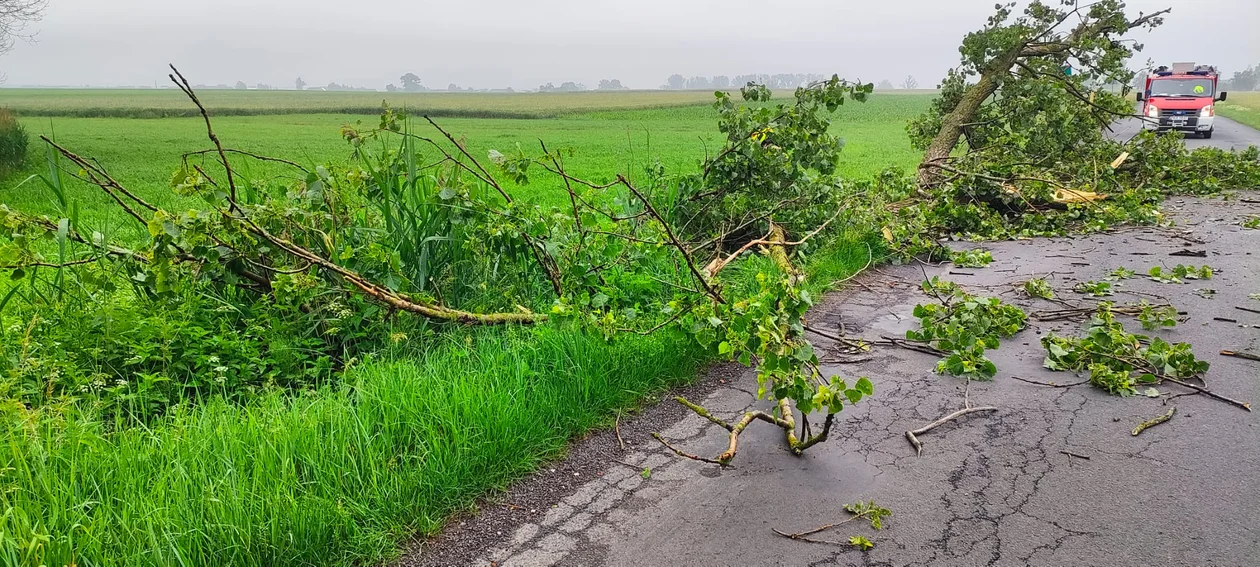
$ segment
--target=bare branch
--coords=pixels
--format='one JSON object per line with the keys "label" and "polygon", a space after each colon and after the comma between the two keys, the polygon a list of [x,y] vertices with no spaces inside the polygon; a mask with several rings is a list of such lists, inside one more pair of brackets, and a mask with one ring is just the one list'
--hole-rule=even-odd
{"label": "bare branch", "polygon": [[[311,173],[307,168],[295,162],[286,159],[267,156],[254,153],[242,150],[229,148],[224,148],[222,151],[246,156],[259,161],[281,163],[298,169],[305,173]],[[219,151],[216,149],[207,149],[184,153],[181,157],[186,163],[188,157],[205,154]]]}
{"label": "bare branch", "polygon": [[941,425],[958,418],[973,413],[999,411],[996,407],[985,406],[985,407],[966,408],[950,414],[918,429],[904,432],[906,437],[915,449],[918,456],[921,456],[922,450],[922,443],[917,439],[917,435],[922,435]]}
{"label": "bare branch", "polygon": [[123,195],[135,203],[153,212],[158,211],[157,207],[153,206],[129,191],[110,176],[106,171],[95,164],[63,147],[42,134],[39,138],[55,149],[61,154],[87,173],[88,178],[84,180],[98,186],[108,195],[126,212],[142,224],[147,224],[148,220],[125,201],[119,194]]}
{"label": "bare branch", "polygon": [[213,130],[208,112],[195,93],[191,86],[175,66],[171,63],[170,67],[174,74],[167,75],[170,79],[197,107],[205,123],[208,137],[215,146],[226,172],[226,178],[229,188],[229,194],[232,201],[236,202],[237,194],[233,172],[227,158],[224,148]]}
{"label": "bare branch", "polygon": [[[486,169],[481,165],[479,161],[470,154],[463,145],[458,142],[454,137],[442,128],[432,119],[426,115],[423,117],[436,129],[441,133],[465,156],[471,161],[484,176],[483,180],[494,187],[508,203],[512,203],[513,199],[511,197]],[[434,143],[435,147],[438,144]]]}

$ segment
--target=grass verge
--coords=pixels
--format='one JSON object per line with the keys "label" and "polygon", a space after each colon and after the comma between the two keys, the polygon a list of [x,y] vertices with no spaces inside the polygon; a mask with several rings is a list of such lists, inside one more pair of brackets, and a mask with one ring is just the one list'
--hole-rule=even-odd
{"label": "grass verge", "polygon": [[1221,115],[1260,130],[1260,92],[1229,92],[1227,101],[1216,104],[1216,111]]}
{"label": "grass verge", "polygon": [[647,392],[684,381],[694,373],[704,357],[668,335],[613,343],[577,331],[548,329],[471,332],[416,359],[373,361],[348,374],[345,386],[290,398],[277,394],[262,396],[238,407],[221,402],[180,410],[148,428],[127,428],[111,433],[88,411],[70,407],[31,412],[11,407],[5,412],[4,509],[0,557],[10,565],[344,565],[387,557],[402,537],[434,531],[449,512],[465,506],[487,489],[503,486],[559,452],[569,438],[599,424],[609,411],[630,406]]}

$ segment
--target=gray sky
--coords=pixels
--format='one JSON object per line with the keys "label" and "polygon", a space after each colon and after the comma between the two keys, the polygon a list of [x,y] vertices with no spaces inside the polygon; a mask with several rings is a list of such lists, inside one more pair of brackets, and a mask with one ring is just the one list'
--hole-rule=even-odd
{"label": "gray sky", "polygon": [[[631,88],[657,88],[669,74],[822,73],[874,82],[887,78],[896,83],[910,73],[925,87],[933,86],[958,59],[957,47],[963,34],[982,26],[995,0],[572,0],[52,0],[44,19],[29,29],[38,32],[36,44],[20,44],[0,60],[0,71],[8,75],[7,85],[150,85],[165,82],[165,64],[172,61],[195,83],[232,84],[239,80],[290,87],[299,74],[311,85],[338,83],[381,88],[407,72],[416,72],[430,89],[448,86],[535,88],[543,82],[577,81],[592,87],[602,78],[617,78]],[[1142,39],[1148,47],[1142,55],[1158,62],[1191,61],[1216,64],[1226,72],[1260,62],[1260,0],[1130,0],[1130,13],[1173,6],[1168,23]]]}

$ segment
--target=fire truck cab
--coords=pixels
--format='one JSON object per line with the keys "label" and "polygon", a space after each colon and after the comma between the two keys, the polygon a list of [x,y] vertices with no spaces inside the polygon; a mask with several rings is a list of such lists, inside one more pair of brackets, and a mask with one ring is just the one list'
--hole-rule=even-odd
{"label": "fire truck cab", "polygon": [[1145,90],[1138,94],[1138,100],[1143,102],[1142,114],[1145,128],[1161,131],[1177,131],[1199,135],[1204,138],[1212,138],[1215,111],[1214,102],[1227,100],[1227,92],[1217,92],[1218,80],[1218,70],[1213,66],[1190,63],[1175,63],[1172,67],[1162,66],[1152,70],[1147,76]]}

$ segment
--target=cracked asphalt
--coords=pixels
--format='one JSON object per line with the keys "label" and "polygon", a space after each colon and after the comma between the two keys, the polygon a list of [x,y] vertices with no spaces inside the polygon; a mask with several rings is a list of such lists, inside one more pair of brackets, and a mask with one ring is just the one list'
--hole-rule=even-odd
{"label": "cracked asphalt", "polygon": [[[1048,332],[1076,333],[1083,322],[1031,323],[990,355],[999,367],[994,381],[970,383],[970,403],[1000,407],[998,413],[969,415],[922,435],[923,455],[917,457],[903,434],[962,407],[965,380],[932,373],[937,357],[898,348],[876,348],[864,363],[826,364],[826,371],[874,380],[876,395],[842,411],[832,439],[797,458],[788,453],[779,430],[756,422],[744,434],[732,469],[675,457],[649,436],[655,430],[686,451],[713,457],[725,448],[726,432],[667,400],[620,424],[621,440],[606,430],[576,444],[569,458],[503,495],[403,558],[403,565],[775,565],[970,566],[974,565],[1243,566],[1260,564],[1260,429],[1256,415],[1201,395],[1171,397],[1188,391],[1172,384],[1160,387],[1161,397],[1114,397],[1088,385],[1056,389],[1017,381],[1010,376],[1063,384],[1079,380],[1075,375],[1044,370],[1040,337]],[[1260,362],[1221,356],[1220,349],[1260,353],[1260,314],[1235,308],[1260,309],[1249,294],[1260,293],[1260,231],[1241,229],[1239,219],[1260,213],[1260,195],[1244,194],[1242,199],[1173,199],[1164,208],[1179,223],[1176,229],[1128,229],[1086,237],[987,243],[996,261],[982,270],[932,266],[926,272],[958,282],[975,294],[996,295],[1031,312],[1061,306],[1023,297],[1014,287],[1034,276],[1047,277],[1063,300],[1086,306],[1097,301],[1069,291],[1077,281],[1098,280],[1120,265],[1144,273],[1153,265],[1208,264],[1218,271],[1214,279],[1167,285],[1143,277],[1124,281],[1112,300],[1121,303],[1167,299],[1188,319],[1160,336],[1193,344],[1196,355],[1212,363],[1205,382],[1212,390],[1241,401],[1260,401]],[[820,303],[811,314],[811,325],[864,337],[899,336],[913,326],[913,306],[930,300],[917,289],[924,274],[916,266],[878,267]],[[723,366],[686,394],[725,419],[769,404],[754,399],[755,379],[750,371]],[[846,518],[843,505],[872,499],[894,513],[882,532],[856,522],[818,537],[840,541],[861,533],[876,542],[872,551],[794,541],[773,534],[772,528],[794,533]],[[1175,418],[1136,437],[1129,433],[1137,423],[1166,412],[1170,405],[1179,408]],[[1207,258],[1169,256],[1182,250],[1205,251]],[[820,338],[824,360],[836,358],[830,342]],[[1124,318],[1130,330],[1141,332],[1136,320]]]}
{"label": "cracked asphalt", "polygon": [[[870,377],[876,394],[840,413],[831,439],[796,458],[787,451],[780,430],[756,422],[743,433],[734,467],[725,469],[675,456],[650,437],[654,431],[685,451],[713,457],[726,447],[726,432],[668,399],[575,443],[567,457],[487,501],[432,540],[416,542],[396,565],[585,566],[589,565],[1100,566],[1246,567],[1260,564],[1260,416],[1189,391],[1172,384],[1159,387],[1161,397],[1114,397],[1088,385],[1054,388],[1017,381],[1010,377],[1065,384],[1081,378],[1045,370],[1041,335],[1078,333],[1082,321],[1030,322],[1029,327],[989,353],[999,369],[994,381],[972,382],[967,392],[973,406],[996,405],[997,413],[972,414],[920,435],[924,453],[917,457],[903,434],[963,407],[965,380],[934,374],[935,356],[884,346],[852,363],[839,363],[829,340],[817,339],[826,372]],[[1120,265],[1143,274],[1154,265],[1208,264],[1218,271],[1214,279],[1167,285],[1144,278],[1125,280],[1110,300],[1125,303],[1168,301],[1186,314],[1178,327],[1153,334],[1193,345],[1197,356],[1212,363],[1205,384],[1216,393],[1249,402],[1260,402],[1260,362],[1219,355],[1221,349],[1260,354],[1260,312],[1260,302],[1248,297],[1260,292],[1260,230],[1242,230],[1239,220],[1260,213],[1260,193],[1245,193],[1231,200],[1177,198],[1163,206],[1178,224],[1176,229],[1130,229],[1082,237],[985,243],[996,260],[986,268],[927,267],[926,273],[955,281],[977,295],[998,296],[1031,312],[1061,305],[1023,297],[1015,287],[1033,276],[1048,278],[1061,299],[1087,307],[1097,301],[1069,291],[1079,281],[1098,280]],[[925,273],[916,266],[879,266],[827,297],[810,314],[811,325],[856,336],[901,336],[914,325],[913,305],[931,301],[917,289]],[[750,409],[769,409],[768,402],[756,399],[753,371],[720,364],[682,393],[728,421]],[[877,544],[871,551],[790,540],[771,531],[799,532],[845,519],[844,505],[869,499],[894,512],[881,532],[855,521],[815,537],[840,541],[863,534]],[[1260,133],[1220,117],[1213,141],[1187,139],[1187,145],[1260,146]],[[1179,408],[1172,420],[1134,437],[1130,430],[1140,422],[1165,413],[1171,405]],[[1169,256],[1185,250],[1207,252],[1207,258]],[[1136,320],[1125,317],[1129,331],[1142,332]],[[1123,137],[1134,124],[1121,123],[1115,135]]]}

